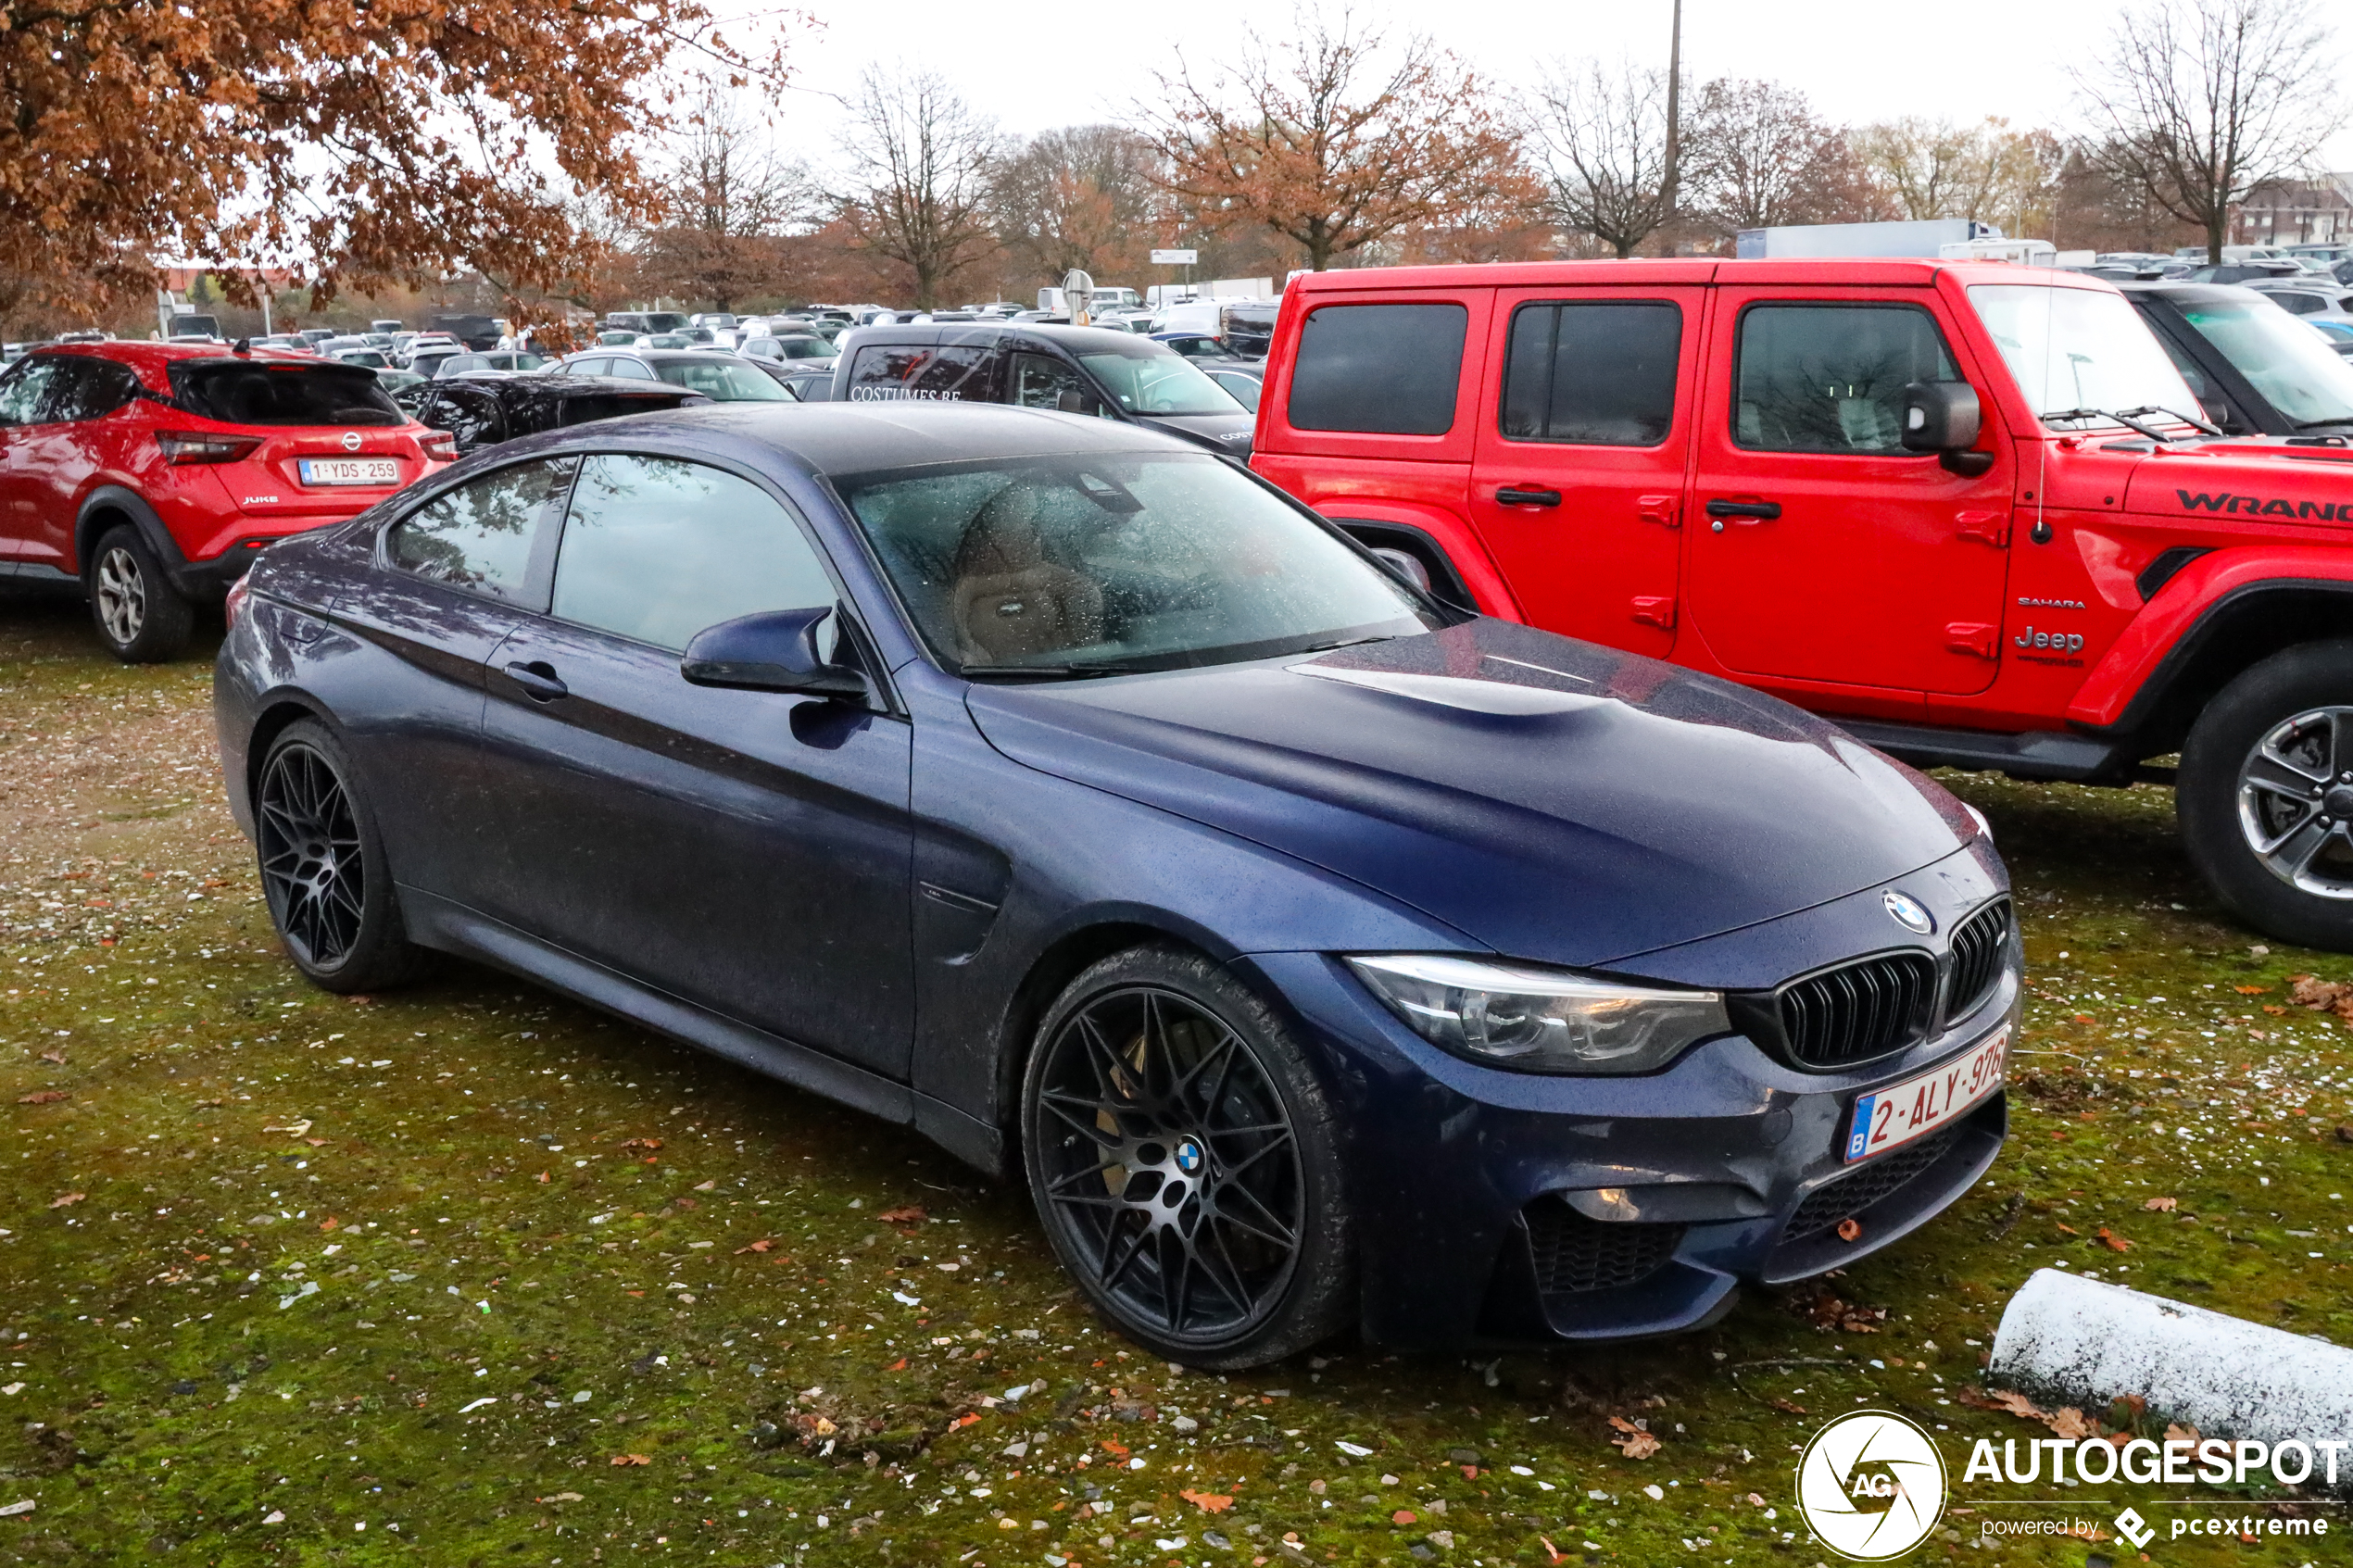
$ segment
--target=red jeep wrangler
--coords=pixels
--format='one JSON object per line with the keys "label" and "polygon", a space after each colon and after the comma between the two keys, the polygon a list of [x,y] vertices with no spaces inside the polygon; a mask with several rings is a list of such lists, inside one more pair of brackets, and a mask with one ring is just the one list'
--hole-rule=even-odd
{"label": "red jeep wrangler", "polygon": [[2167,776],[2145,762],[2178,751],[2178,811],[2189,856],[2222,900],[2259,929],[2305,945],[2353,950],[2353,451],[2343,437],[2219,439],[2158,342],[2108,283],[1997,264],[1886,260],[1637,261],[1335,271],[1302,277],[1286,295],[1268,364],[1252,466],[1442,595],[1476,608],[1738,680],[1834,717],[1865,742],[1908,761],[2095,784]]}

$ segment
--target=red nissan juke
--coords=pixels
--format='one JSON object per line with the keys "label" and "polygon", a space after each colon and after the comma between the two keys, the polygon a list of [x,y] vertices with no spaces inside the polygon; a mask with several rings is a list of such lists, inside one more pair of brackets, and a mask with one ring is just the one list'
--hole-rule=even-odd
{"label": "red nissan juke", "polygon": [[52,346],[27,355],[0,377],[0,576],[23,583],[78,586],[87,595],[101,640],[125,663],[169,660],[185,647],[199,602],[218,601],[269,543],[351,517],[456,457],[454,436],[415,423],[390,399],[371,370],[297,354],[157,343],[113,342]]}

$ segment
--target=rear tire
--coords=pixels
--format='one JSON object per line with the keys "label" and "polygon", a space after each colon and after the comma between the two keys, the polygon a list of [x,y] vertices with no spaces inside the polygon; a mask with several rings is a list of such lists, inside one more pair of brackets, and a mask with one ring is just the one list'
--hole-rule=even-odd
{"label": "rear tire", "polygon": [[1267,1364],[1319,1343],[1345,1327],[1357,1304],[1352,1223],[1344,1190],[1336,1117],[1322,1088],[1279,1016],[1222,968],[1187,949],[1154,945],[1115,955],[1083,972],[1058,997],[1040,1024],[1023,1085],[1024,1160],[1033,1198],[1058,1259],[1099,1312],[1120,1332],[1164,1360],[1225,1372]]}
{"label": "rear tire", "polygon": [[257,776],[254,801],[257,853],[271,915],[288,955],[308,979],[329,992],[356,993],[385,989],[411,978],[422,965],[423,952],[409,942],[380,835],[347,753],[334,734],[315,720],[300,720],[282,731],[271,743]]}
{"label": "rear tire", "polygon": [[2242,672],[2206,706],[2183,747],[2176,804],[2184,847],[2192,863],[2223,903],[2249,924],[2272,936],[2314,948],[2353,952],[2353,640],[2291,646]]}
{"label": "rear tire", "polygon": [[161,559],[135,526],[120,523],[100,536],[86,570],[85,586],[98,635],[114,657],[125,663],[163,662],[178,658],[185,649],[194,630],[195,606],[170,583]]}

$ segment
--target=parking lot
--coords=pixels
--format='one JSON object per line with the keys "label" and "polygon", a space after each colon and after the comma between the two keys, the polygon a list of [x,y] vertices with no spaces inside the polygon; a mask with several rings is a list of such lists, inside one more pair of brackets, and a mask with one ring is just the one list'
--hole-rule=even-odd
{"label": "parking lot", "polygon": [[[1789,1497],[1793,1453],[1827,1415],[1868,1403],[1968,1438],[2047,1436],[2033,1419],[1983,1407],[1977,1369],[2006,1298],[2034,1267],[2058,1265],[2343,1343],[2353,1331],[2344,1269],[2353,1251],[2353,1059],[2343,1021],[2292,1000],[2292,977],[2353,978],[2341,960],[2260,944],[2219,916],[2179,856],[2169,794],[1945,780],[1988,816],[2017,878],[2031,985],[2007,1148],[1975,1192],[1925,1229],[1843,1275],[1748,1298],[1716,1330],[1648,1347],[1447,1359],[1392,1358],[1347,1344],[1246,1376],[1185,1374],[1095,1326],[1054,1266],[1022,1193],[985,1183],[919,1140],[484,971],[450,964],[409,991],[346,1000],[309,988],[283,957],[217,781],[206,661],[126,669],[98,652],[79,605],[12,600],[0,616],[0,904],[10,1181],[0,1243],[0,1498],[17,1560],[67,1562],[145,1549],[158,1561],[685,1562],[994,1563],[1815,1562]],[[2122,1550],[2108,1540],[1993,1538],[1957,1483],[1945,1552],[2071,1564]],[[2200,1539],[2163,1547],[2166,1562],[2303,1562],[2312,1546]],[[2161,1521],[2160,1491],[2118,1484],[2086,1521],[2129,1502]]]}

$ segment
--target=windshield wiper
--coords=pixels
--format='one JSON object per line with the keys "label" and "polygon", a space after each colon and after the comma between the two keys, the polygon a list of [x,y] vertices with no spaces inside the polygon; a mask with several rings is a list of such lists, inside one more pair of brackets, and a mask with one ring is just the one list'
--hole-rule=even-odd
{"label": "windshield wiper", "polygon": [[1035,676],[1049,678],[1082,678],[1090,676],[1145,672],[1144,666],[1113,662],[1065,662],[1032,664],[963,664],[958,670],[963,677]]}
{"label": "windshield wiper", "polygon": [[2088,408],[2080,408],[2071,409],[2045,412],[2042,417],[2047,420],[2091,419],[2106,419],[2130,429],[2145,437],[2161,444],[2169,444],[2173,439],[2154,427],[2141,423],[2133,416],[2158,410],[2138,409],[2121,412]]}
{"label": "windshield wiper", "polygon": [[2128,416],[2160,415],[2176,420],[2208,434],[2221,436],[2224,432],[2202,418],[2186,415],[2166,407],[2150,405],[2122,411]]}

